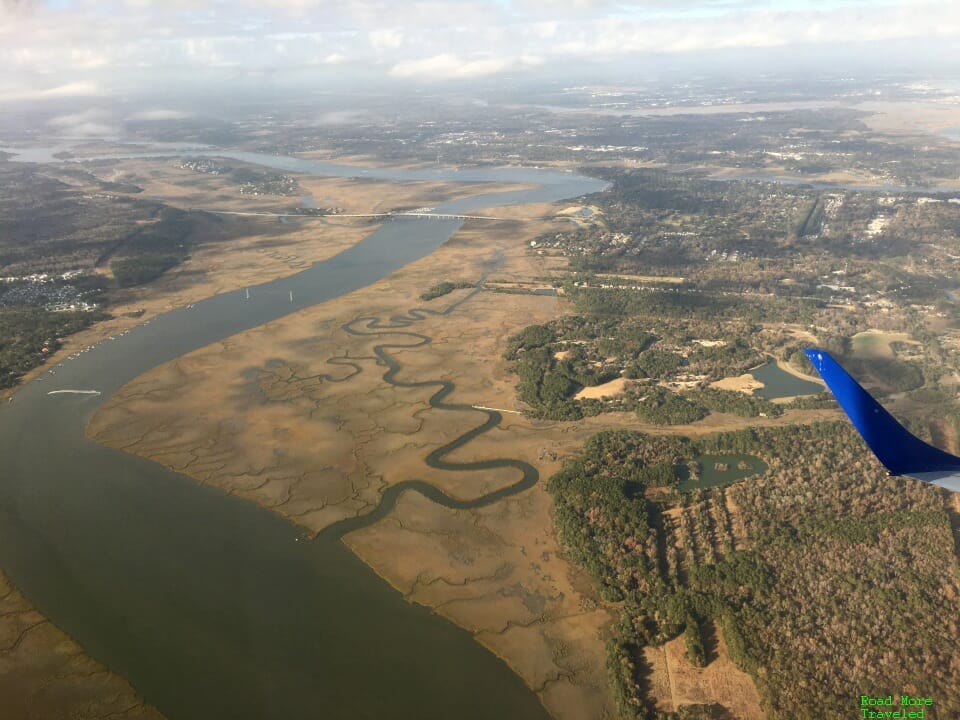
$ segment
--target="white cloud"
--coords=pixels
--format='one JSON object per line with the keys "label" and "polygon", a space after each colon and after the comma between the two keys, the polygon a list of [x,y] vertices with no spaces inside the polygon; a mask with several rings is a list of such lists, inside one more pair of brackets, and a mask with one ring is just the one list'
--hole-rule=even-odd
{"label": "white cloud", "polygon": [[328,126],[354,124],[361,122],[368,116],[364,111],[350,110],[344,110],[342,111],[337,111],[322,113],[315,117],[312,124],[316,126]]}
{"label": "white cloud", "polygon": [[99,121],[109,117],[105,111],[94,109],[90,109],[85,111],[57,116],[47,121],[47,124],[52,127],[64,128],[95,121]]}
{"label": "white cloud", "polygon": [[48,88],[38,91],[37,96],[47,98],[89,96],[94,96],[103,94],[101,89],[96,84],[86,81],[78,81]]}
{"label": "white cloud", "polygon": [[193,113],[179,110],[160,108],[137,112],[130,116],[131,120],[152,121],[179,120],[193,117]]}
{"label": "white cloud", "polygon": [[[692,52],[725,48],[760,48],[798,44],[833,44],[910,39],[960,38],[960,3],[955,0],[836,0],[785,4],[776,0],[410,0],[400,3],[387,0],[245,0],[229,4],[219,0],[72,0],[60,7],[24,0],[0,0],[0,63],[8,86],[17,77],[34,78],[40,73],[92,78],[93,73],[155,68],[296,68],[346,64],[351,68],[381,68],[395,78],[464,78],[506,72],[541,61],[551,65],[588,60],[618,60],[645,53]],[[43,96],[21,81],[21,96]],[[11,96],[0,87],[0,97]]]}
{"label": "white cloud", "polygon": [[102,88],[92,82],[78,81],[45,88],[20,84],[14,85],[0,86],[0,100],[12,101],[21,100],[39,100],[63,98],[100,96],[105,94]]}
{"label": "white cloud", "polygon": [[117,135],[117,127],[111,120],[110,115],[103,110],[91,109],[81,112],[58,116],[51,119],[47,122],[48,126],[57,130],[65,136],[78,137],[108,137]]}
{"label": "white cloud", "polygon": [[397,63],[390,69],[390,75],[396,78],[431,79],[444,79],[471,78],[500,73],[509,70],[517,65],[516,61],[503,58],[498,59],[494,58],[469,60],[450,54],[440,54],[432,57],[416,60],[408,60]]}

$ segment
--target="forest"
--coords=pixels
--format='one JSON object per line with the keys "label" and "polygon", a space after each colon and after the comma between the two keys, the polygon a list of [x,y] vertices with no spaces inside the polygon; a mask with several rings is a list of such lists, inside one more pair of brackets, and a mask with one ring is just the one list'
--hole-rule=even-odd
{"label": "forest", "polygon": [[[24,373],[42,363],[49,354],[59,349],[61,339],[106,317],[105,309],[109,304],[109,289],[146,284],[186,259],[196,238],[197,215],[144,199],[115,192],[139,193],[139,188],[103,182],[79,167],[53,171],[31,164],[0,161],[0,277],[6,278],[0,287],[0,387],[12,387]],[[113,278],[96,270],[109,263]],[[73,311],[71,301],[88,309]]]}
{"label": "forest", "polygon": [[157,203],[137,198],[97,191],[100,185],[95,185],[86,192],[56,178],[34,165],[0,161],[0,276],[21,276],[39,272],[56,273],[93,265],[101,254],[137,232],[142,223],[150,222],[159,207]]}
{"label": "forest", "polygon": [[[549,480],[558,531],[568,556],[592,574],[600,597],[619,618],[608,652],[610,686],[623,718],[725,717],[723,708],[700,706],[658,712],[651,693],[654,669],[644,650],[681,637],[692,665],[711,662],[710,631],[718,626],[732,661],[753,678],[768,717],[778,720],[815,716],[796,708],[847,708],[852,688],[895,687],[938,698],[938,717],[960,715],[958,600],[960,594],[956,533],[960,520],[949,493],[915,481],[888,477],[847,421],[759,428],[693,438],[610,431],[596,435]],[[538,237],[536,253],[568,258],[569,272],[556,277],[571,314],[524,330],[509,339],[505,356],[518,376],[518,395],[534,418],[569,419],[610,411],[633,411],[641,421],[665,425],[693,423],[711,412],[777,417],[787,409],[834,407],[829,393],[798,397],[786,406],[710,385],[715,380],[739,375],[772,357],[810,375],[803,348],[814,346],[830,351],[877,396],[894,398],[894,412],[920,436],[956,451],[960,420],[956,407],[960,311],[955,301],[960,206],[943,196],[776,184],[758,181],[716,182],[695,175],[648,168],[599,170],[614,186],[585,201],[602,210],[578,226]],[[680,491],[702,455],[754,456],[768,465],[765,473],[729,485]],[[615,378],[628,381],[614,398],[577,399],[579,391]]]}
{"label": "forest", "polygon": [[[853,687],[913,688],[936,699],[944,717],[960,712],[960,688],[955,681],[960,633],[956,619],[960,610],[960,579],[951,523],[958,523],[947,492],[909,479],[887,477],[849,425],[843,422],[730,432],[695,439],[652,436],[617,430],[596,435],[547,484],[555,502],[557,527],[567,554],[591,573],[600,594],[621,616],[609,649],[610,681],[623,718],[686,717],[655,712],[647,693],[650,669],[642,650],[682,635],[692,664],[707,662],[702,629],[709,620],[720,625],[732,661],[752,676],[772,720],[794,718],[796,707],[846,707]],[[675,488],[681,466],[699,453],[750,454],[769,463],[768,473],[727,486],[680,494]],[[650,488],[664,488],[651,500]]]}
{"label": "forest", "polygon": [[476,283],[468,281],[455,281],[443,280],[424,292],[419,296],[422,301],[429,301],[448,294],[457,289],[471,288],[475,287]]}
{"label": "forest", "polygon": [[[663,425],[686,424],[703,418],[710,412],[725,412],[747,417],[780,416],[782,408],[772,402],[738,392],[709,387],[709,383],[726,377],[740,375],[766,361],[766,355],[750,346],[755,334],[751,325],[733,319],[722,325],[702,314],[671,319],[668,309],[618,312],[615,306],[604,305],[606,312],[597,313],[587,304],[584,314],[564,317],[543,325],[530,326],[508,339],[505,355],[518,379],[517,392],[530,416],[544,419],[567,420],[614,411],[633,411],[643,421]],[[630,381],[617,396],[604,399],[574,397],[584,387],[593,387],[621,377]],[[574,302],[579,303],[580,295],[574,295]]]}
{"label": "forest", "polygon": [[[0,345],[0,389],[15,386],[24,373],[43,362],[45,355],[57,351],[63,338],[107,317],[104,312],[50,312],[38,307],[24,307],[13,309],[3,309],[0,313],[0,337],[3,341]],[[44,347],[48,348],[48,353],[41,352]]]}

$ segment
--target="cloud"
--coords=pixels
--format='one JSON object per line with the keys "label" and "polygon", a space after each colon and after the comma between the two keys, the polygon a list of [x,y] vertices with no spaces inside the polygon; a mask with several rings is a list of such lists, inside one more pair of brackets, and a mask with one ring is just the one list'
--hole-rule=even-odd
{"label": "cloud", "polygon": [[96,84],[85,81],[79,81],[57,86],[39,91],[38,96],[46,98],[72,97],[85,96],[93,96],[102,94],[101,90]]}
{"label": "cloud", "polygon": [[118,132],[116,125],[111,122],[110,115],[103,110],[91,109],[81,112],[68,114],[55,117],[48,121],[47,125],[65,135],[75,137],[109,137],[116,136]]}
{"label": "cloud", "polygon": [[219,0],[83,0],[0,0],[0,63],[6,77],[0,83],[0,98],[11,97],[1,86],[22,76],[20,97],[44,97],[29,85],[40,73],[81,80],[101,73],[136,75],[157,68],[186,72],[214,67],[247,70],[258,68],[295,69],[345,65],[343,73],[370,69],[398,80],[467,78],[512,72],[540,61],[555,67],[586,60],[623,61],[645,54],[692,53],[718,49],[741,49],[909,40],[960,39],[960,4],[954,0],[789,0],[424,0],[408,0],[402,4],[385,0],[242,0],[228,4]]}
{"label": "cloud", "polygon": [[107,118],[108,114],[104,110],[90,109],[85,111],[57,116],[47,121],[48,126],[60,128],[69,127],[88,122],[101,120]]}
{"label": "cloud", "polygon": [[159,108],[155,109],[138,112],[130,116],[130,120],[151,121],[181,120],[193,117],[193,113],[185,111],[170,109]]}
{"label": "cloud", "polygon": [[46,88],[42,88],[20,85],[9,85],[5,88],[0,86],[0,100],[12,101],[23,100],[51,100],[63,98],[90,97],[106,95],[103,89],[94,83],[86,81],[77,81]]}
{"label": "cloud", "polygon": [[940,7],[941,12],[921,11],[916,7],[881,6],[871,10],[858,6],[843,6],[820,10],[788,11],[740,10],[715,17],[692,17],[680,22],[673,18],[604,17],[576,23],[565,23],[553,32],[551,45],[553,56],[573,59],[577,57],[608,60],[648,53],[690,53],[720,49],[749,49],[824,44],[844,44],[851,46],[857,43],[944,37],[960,37],[960,8],[933,2],[924,5]]}
{"label": "cloud", "polygon": [[343,110],[341,111],[333,111],[319,114],[314,119],[312,124],[319,127],[324,126],[350,125],[357,124],[365,120],[368,116],[365,111],[353,110]]}
{"label": "cloud", "polygon": [[504,58],[492,58],[472,60],[465,59],[451,54],[440,54],[424,59],[403,61],[395,64],[390,71],[390,75],[396,78],[433,79],[466,79],[501,73],[517,67],[520,63],[516,60]]}

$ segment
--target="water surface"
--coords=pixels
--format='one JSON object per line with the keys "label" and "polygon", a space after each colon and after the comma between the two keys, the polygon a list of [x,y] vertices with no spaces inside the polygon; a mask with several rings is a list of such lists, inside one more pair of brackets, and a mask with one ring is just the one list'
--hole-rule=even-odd
{"label": "water surface", "polygon": [[754,475],[761,475],[766,472],[768,468],[767,464],[755,456],[745,455],[701,455],[693,459],[699,467],[699,478],[695,479],[688,476],[680,482],[679,489],[684,492],[712,487],[722,487]]}
{"label": "water surface", "polygon": [[754,390],[755,395],[764,399],[770,400],[787,397],[816,394],[824,390],[824,386],[811,380],[806,380],[798,377],[781,369],[776,361],[771,360],[762,366],[749,372],[754,378],[764,383],[764,387]]}

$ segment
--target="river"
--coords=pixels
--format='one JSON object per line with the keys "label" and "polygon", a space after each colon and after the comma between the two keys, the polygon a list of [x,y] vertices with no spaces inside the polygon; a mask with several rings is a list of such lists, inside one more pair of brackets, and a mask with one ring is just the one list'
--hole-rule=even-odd
{"label": "river", "polygon": [[[205,486],[142,458],[98,445],[85,437],[84,428],[103,400],[148,369],[223,338],[365,286],[434,251],[462,225],[458,220],[408,220],[389,222],[355,246],[294,276],[220,295],[162,315],[53,368],[19,390],[11,403],[0,406],[0,566],[37,608],[97,658],[130,681],[144,698],[173,720],[293,718],[542,719],[548,717],[536,697],[508,667],[465,632],[424,607],[408,603],[339,542],[340,533],[323,533],[313,542],[296,542],[302,531],[270,511]],[[536,189],[480,195],[437,206],[436,213],[460,214],[490,206],[558,200],[598,191],[604,182],[570,173],[529,169],[421,170],[366,169],[249,153],[208,153],[297,172],[378,179],[537,183]],[[47,394],[64,389],[97,390],[101,395]]]}

